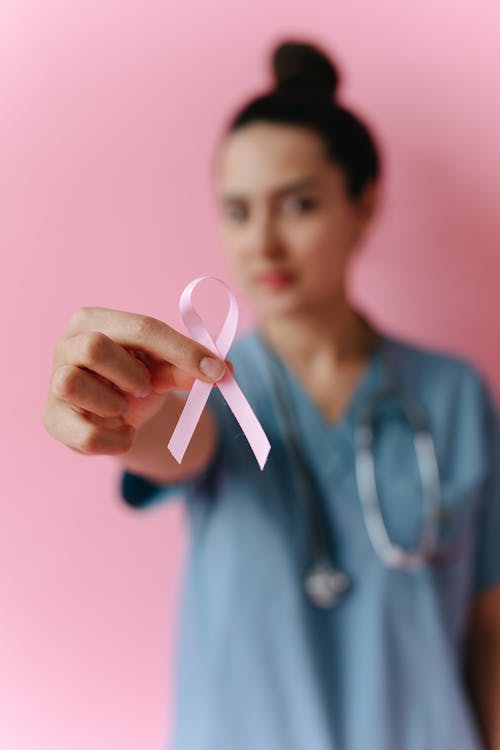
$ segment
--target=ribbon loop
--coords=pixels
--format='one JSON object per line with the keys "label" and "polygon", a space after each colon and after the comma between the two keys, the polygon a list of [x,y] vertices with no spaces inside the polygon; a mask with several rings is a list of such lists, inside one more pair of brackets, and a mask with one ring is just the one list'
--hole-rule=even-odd
{"label": "ribbon loop", "polygon": [[[201,276],[190,282],[182,292],[179,305],[182,318],[192,338],[210,350],[220,359],[224,360],[235,337],[238,319],[238,308],[235,296],[225,282],[215,277]],[[261,471],[264,467],[271,447],[267,437],[255,414],[228,368],[223,378],[216,384],[240,425],[255,455]],[[213,385],[200,380],[195,380],[168,445],[169,450],[180,464],[211,392]],[[199,315],[194,308],[192,302],[192,294],[197,285],[207,279],[213,279],[221,283],[228,293],[230,302],[228,312],[220,332],[214,342]]]}

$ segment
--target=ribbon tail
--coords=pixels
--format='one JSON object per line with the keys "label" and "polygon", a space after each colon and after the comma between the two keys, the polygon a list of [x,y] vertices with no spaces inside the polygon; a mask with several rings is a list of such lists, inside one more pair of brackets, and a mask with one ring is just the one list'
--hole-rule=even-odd
{"label": "ribbon tail", "polygon": [[212,385],[203,381],[195,380],[175,428],[168,443],[168,448],[176,460],[180,463],[189,444],[209,396]]}
{"label": "ribbon tail", "polygon": [[228,371],[222,380],[217,383],[217,385],[240,425],[254,453],[261,471],[264,467],[271,447],[268,439],[261,425],[246,398],[231,373]]}

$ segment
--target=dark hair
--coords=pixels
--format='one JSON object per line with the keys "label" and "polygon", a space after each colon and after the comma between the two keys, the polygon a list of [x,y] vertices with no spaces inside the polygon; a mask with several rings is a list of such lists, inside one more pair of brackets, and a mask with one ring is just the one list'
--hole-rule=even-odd
{"label": "dark hair", "polygon": [[325,144],[328,159],[342,167],[345,173],[348,195],[353,200],[358,199],[369,182],[377,180],[381,171],[380,157],[372,135],[363,121],[346,108],[340,105],[334,97],[339,83],[339,74],[336,67],[329,57],[315,45],[293,41],[285,41],[276,46],[272,55],[272,67],[275,83],[273,88],[246,104],[230,121],[227,135],[252,122],[261,121],[306,126],[321,136]]}

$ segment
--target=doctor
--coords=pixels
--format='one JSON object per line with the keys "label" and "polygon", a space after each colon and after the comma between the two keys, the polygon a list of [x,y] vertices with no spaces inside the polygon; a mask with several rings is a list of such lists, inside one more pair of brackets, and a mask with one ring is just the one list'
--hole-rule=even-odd
{"label": "doctor", "polygon": [[[273,56],[275,88],[243,107],[229,124],[216,155],[215,175],[222,244],[240,288],[256,309],[258,325],[232,345],[229,364],[273,446],[263,472],[216,386],[181,465],[165,449],[193,378],[216,383],[225,369],[206,349],[156,319],[106,308],[80,308],[54,349],[54,368],[43,418],[47,432],[81,454],[114,454],[120,465],[122,498],[133,507],[147,507],[182,493],[186,505],[191,541],[182,601],[172,750],[500,750],[500,431],[497,407],[482,375],[470,363],[452,354],[418,346],[383,332],[349,300],[346,289],[349,262],[377,211],[381,172],[377,148],[367,126],[337,100],[338,73],[326,55],[310,44],[280,44]],[[355,430],[367,401],[387,381],[391,372],[427,413],[439,470],[441,507],[437,532],[438,554],[429,563],[411,570],[387,565],[370,540],[356,476]],[[390,541],[409,551],[418,546],[425,517],[421,479],[408,425],[389,401],[382,405],[374,452],[380,506]],[[323,528],[335,566],[350,582],[333,606],[317,607],[305,591],[303,575],[311,556],[310,518],[300,463],[323,511]]]}

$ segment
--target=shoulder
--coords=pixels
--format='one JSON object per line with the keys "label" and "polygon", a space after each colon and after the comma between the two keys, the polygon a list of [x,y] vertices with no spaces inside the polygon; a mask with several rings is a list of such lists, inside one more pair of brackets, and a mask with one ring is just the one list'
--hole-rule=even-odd
{"label": "shoulder", "polygon": [[499,432],[499,418],[498,407],[490,387],[482,370],[467,357],[447,349],[421,344],[390,336],[387,340],[388,351],[392,353],[394,362],[403,387],[426,408],[443,469],[456,482],[462,477],[464,484],[468,484],[484,475],[489,454]]}
{"label": "shoulder", "polygon": [[499,431],[499,414],[498,405],[484,373],[470,358],[447,349],[416,343],[389,335],[387,342],[387,350],[391,355],[402,386],[423,404],[426,408],[437,439],[441,444],[443,452],[454,452],[455,458],[467,465],[476,458],[481,463],[493,438]]}

